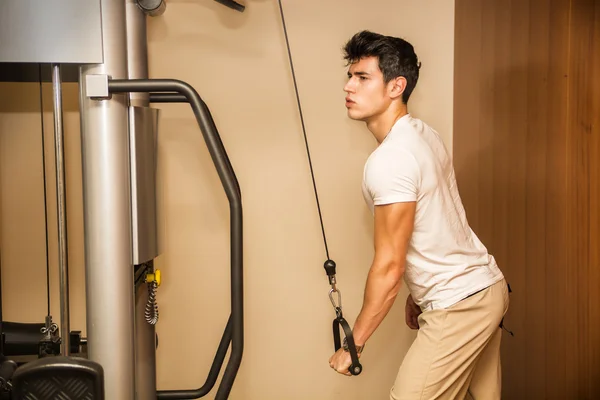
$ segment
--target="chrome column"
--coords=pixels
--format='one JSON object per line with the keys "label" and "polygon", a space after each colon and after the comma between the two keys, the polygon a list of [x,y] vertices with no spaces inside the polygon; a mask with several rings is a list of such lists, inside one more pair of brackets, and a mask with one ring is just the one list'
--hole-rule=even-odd
{"label": "chrome column", "polygon": [[128,78],[126,19],[126,5],[124,0],[101,0],[103,63],[84,66],[80,70],[83,188],[87,316],[88,358],[102,365],[104,370],[105,392],[106,399],[134,400],[135,376],[134,332],[134,297],[132,251],[129,144],[127,95],[121,94],[107,98],[93,99],[88,96],[88,76],[93,75],[107,75],[114,79]]}
{"label": "chrome column", "polygon": [[[146,122],[153,122],[153,115],[158,111],[149,108],[149,93],[129,93],[130,106],[129,133],[130,137],[132,192],[132,209],[133,257],[134,263],[141,263],[150,261],[157,256],[156,242],[155,173],[155,155],[156,149],[155,124]],[[135,394],[137,400],[156,399],[156,345],[155,326],[145,321],[145,309],[148,298],[148,284],[142,284],[135,295]],[[137,4],[137,0],[126,0],[127,49],[128,59],[128,79],[148,79],[147,37],[146,32],[146,15]]]}
{"label": "chrome column", "polygon": [[[147,34],[146,25],[146,15],[139,7],[136,0],[126,0],[126,15],[127,37],[128,79],[144,79],[148,78]],[[130,105],[148,107],[149,105],[149,94],[145,93],[129,93]]]}

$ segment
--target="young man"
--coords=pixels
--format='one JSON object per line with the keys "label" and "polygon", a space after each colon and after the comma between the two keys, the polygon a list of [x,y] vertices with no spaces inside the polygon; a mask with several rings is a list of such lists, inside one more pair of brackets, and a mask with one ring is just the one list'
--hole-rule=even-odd
{"label": "young man", "polygon": [[[355,343],[360,351],[391,308],[404,278],[410,293],[406,301],[405,311],[406,323],[410,328],[419,330],[416,338],[400,366],[396,380],[390,392],[392,400],[439,399],[464,399],[468,392],[475,400],[500,399],[501,382],[500,359],[501,321],[508,308],[508,289],[503,275],[493,258],[469,226],[459,194],[451,158],[437,132],[422,121],[410,115],[407,110],[407,102],[418,80],[420,65],[412,45],[401,39],[365,31],[355,34],[345,46],[345,58],[349,64],[348,81],[345,87],[347,113],[351,119],[363,121],[379,144],[365,163],[362,194],[374,215],[375,255],[367,278],[363,306],[353,329]],[[347,375],[351,360],[348,352],[341,349],[330,358],[330,366],[338,372]]]}

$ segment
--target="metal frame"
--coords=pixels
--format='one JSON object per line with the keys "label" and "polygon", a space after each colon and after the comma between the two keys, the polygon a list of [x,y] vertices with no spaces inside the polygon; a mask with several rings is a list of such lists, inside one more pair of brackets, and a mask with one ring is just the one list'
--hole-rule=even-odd
{"label": "metal frame", "polygon": [[243,223],[241,193],[240,187],[224,146],[219,135],[213,119],[207,106],[193,87],[184,82],[175,80],[142,79],[124,80],[108,80],[108,89],[111,94],[126,93],[153,93],[149,98],[157,101],[157,95],[153,92],[163,92],[162,99],[184,101],[189,103],[194,113],[230,204],[231,266],[231,314],[205,385],[199,389],[193,390],[159,391],[157,397],[163,399],[171,399],[198,398],[208,393],[215,381],[224,359],[228,343],[231,342],[232,351],[215,399],[219,400],[228,398],[230,392],[242,359],[244,341],[243,316]]}
{"label": "metal frame", "polygon": [[[67,219],[65,202],[61,84],[65,82],[78,82],[80,90],[80,110],[83,195],[86,293],[87,355],[89,360],[101,366],[104,372],[106,399],[182,399],[197,398],[207,395],[215,386],[230,345],[231,353],[215,398],[221,400],[228,398],[241,363],[244,345],[243,288],[243,236],[241,191],[237,179],[209,110],[196,91],[187,83],[174,80],[148,80],[146,33],[146,17],[159,15],[165,11],[165,0],[93,0],[99,3],[101,29],[96,40],[102,44],[101,55],[92,59],[51,59],[52,65],[43,64],[49,60],[27,60],[30,64],[0,63],[0,80],[23,81],[53,80],[57,174],[61,310],[61,335],[63,342],[63,354],[68,354],[70,337],[68,283]],[[231,312],[205,383],[200,389],[156,391],[156,339],[155,326],[145,323],[143,312],[147,291],[142,282],[146,271],[152,272],[152,260],[141,266],[134,266],[132,242],[135,238],[131,223],[133,213],[130,141],[131,125],[129,110],[133,107],[148,108],[151,102],[185,102],[190,103],[230,203],[231,265]],[[244,11],[244,6],[232,0],[214,0],[237,11]],[[60,33],[63,27],[50,20],[53,29]],[[1,298],[0,300],[0,333],[2,329]]]}
{"label": "metal frame", "polygon": [[[145,316],[145,310],[149,297],[148,285],[139,281],[145,281],[146,273],[154,273],[153,260],[158,254],[157,242],[155,179],[156,162],[155,157],[156,134],[153,124],[142,124],[146,130],[139,131],[136,115],[152,115],[157,118],[158,110],[149,108],[148,95],[135,93],[127,94],[129,111],[130,168],[132,228],[132,262],[138,271],[143,270],[141,274],[135,274],[134,302],[135,306],[135,395],[138,400],[152,399],[156,398],[156,347],[157,341],[155,325],[147,323]],[[127,66],[129,79],[148,79],[147,19],[147,15],[139,0],[125,0],[125,6],[127,33]],[[164,12],[165,2],[161,0],[153,0],[153,9],[160,9]],[[144,174],[147,179],[145,190],[140,192],[139,180]],[[102,84],[108,96],[107,77]],[[138,154],[143,150],[150,151],[155,154]],[[148,147],[137,148],[139,143],[146,143]],[[143,254],[139,253],[140,248],[144,249]],[[146,266],[138,267],[143,262]],[[140,227],[140,221],[145,223]]]}
{"label": "metal frame", "polygon": [[81,133],[85,260],[86,298],[86,316],[88,347],[88,358],[103,367],[106,399],[136,399],[135,382],[136,359],[135,348],[135,302],[132,248],[129,120],[127,95],[114,95],[108,100],[93,99],[87,96],[92,80],[88,80],[89,76],[107,75],[116,78],[125,79],[129,77],[126,11],[126,2],[122,0],[101,0],[103,56],[103,63],[80,66],[80,95]]}

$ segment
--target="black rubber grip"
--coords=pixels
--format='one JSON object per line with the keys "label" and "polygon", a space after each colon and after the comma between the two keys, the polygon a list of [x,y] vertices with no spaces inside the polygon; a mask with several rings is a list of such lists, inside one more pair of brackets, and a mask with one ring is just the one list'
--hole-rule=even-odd
{"label": "black rubber grip", "polygon": [[362,371],[362,365],[360,364],[353,337],[352,331],[349,325],[345,319],[341,316],[333,320],[333,325],[334,347],[337,352],[341,347],[341,340],[339,328],[341,324],[344,331],[346,339],[348,346],[348,350],[350,354],[352,362],[349,368],[349,372],[353,375],[359,375]]}

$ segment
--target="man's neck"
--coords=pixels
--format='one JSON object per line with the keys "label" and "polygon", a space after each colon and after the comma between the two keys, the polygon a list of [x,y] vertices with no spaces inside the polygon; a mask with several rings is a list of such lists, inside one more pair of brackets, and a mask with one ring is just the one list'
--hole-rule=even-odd
{"label": "man's neck", "polygon": [[400,108],[396,109],[389,109],[384,113],[377,116],[367,122],[367,127],[372,133],[375,138],[380,145],[388,134],[394,125],[399,119],[408,114],[407,107],[403,104]]}

